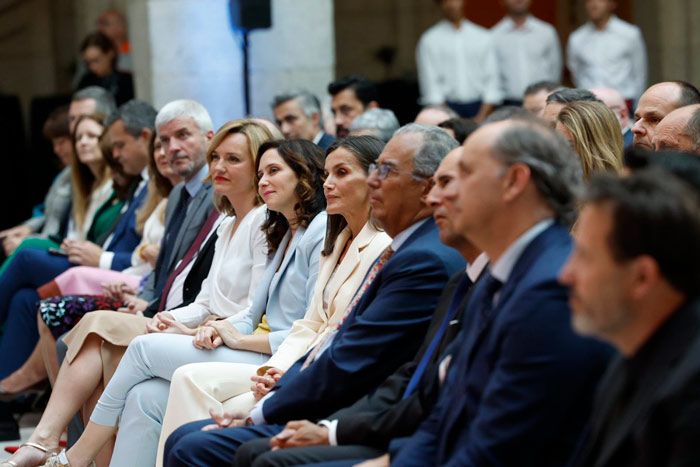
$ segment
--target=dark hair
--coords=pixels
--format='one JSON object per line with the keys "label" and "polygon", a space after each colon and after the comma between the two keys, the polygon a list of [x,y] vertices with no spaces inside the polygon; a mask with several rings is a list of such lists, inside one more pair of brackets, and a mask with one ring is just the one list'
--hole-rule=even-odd
{"label": "dark hair", "polygon": [[350,89],[353,90],[358,100],[362,102],[365,107],[373,101],[378,101],[378,90],[375,83],[360,75],[349,75],[330,83],[327,89],[332,97],[346,89]]}
{"label": "dark hair", "polygon": [[69,106],[65,105],[57,108],[52,111],[47,118],[43,126],[42,132],[45,138],[52,140],[58,138],[71,138],[68,113]]}
{"label": "dark hair", "polygon": [[634,172],[636,172],[651,168],[657,168],[663,170],[672,174],[685,182],[700,195],[700,159],[695,155],[674,151],[668,151],[652,152],[637,148],[630,148],[625,155],[625,165]]}
{"label": "dark hair", "polygon": [[155,131],[155,119],[158,112],[149,104],[141,100],[133,99],[121,105],[116,110],[109,114],[105,122],[107,128],[117,121],[122,120],[127,133],[136,138],[139,137],[143,129],[149,129],[153,134]]}
{"label": "dark hair", "polygon": [[700,90],[692,84],[686,81],[680,80],[670,81],[680,87],[680,94],[677,105],[678,108],[683,107],[689,105],[696,104],[700,103]]}
{"label": "dark hair", "polygon": [[509,105],[505,105],[500,107],[486,117],[482,123],[485,124],[512,119],[531,119],[533,115],[522,107]]}
{"label": "dark hair", "polygon": [[113,52],[112,61],[112,66],[113,70],[116,70],[116,66],[119,54],[119,52],[115,44],[110,38],[101,32],[97,31],[88,34],[82,41],[80,47],[80,52],[81,54],[85,52],[88,47],[96,47],[106,54],[110,52]]}
{"label": "dark hair", "polygon": [[586,203],[608,205],[612,211],[612,225],[608,241],[613,258],[620,263],[644,255],[649,256],[655,260],[662,274],[673,287],[689,297],[697,296],[700,279],[700,201],[696,193],[677,178],[658,168],[652,168],[637,172],[628,177],[622,178],[605,175],[595,176],[584,199]]}
{"label": "dark hair", "polygon": [[560,103],[565,104],[582,101],[586,101],[603,102],[595,96],[591,91],[579,88],[564,88],[553,92],[547,97],[546,102],[547,104],[552,103]]}
{"label": "dark hair", "polygon": [[465,118],[461,118],[451,118],[440,123],[437,126],[441,128],[452,130],[458,143],[462,144],[470,134],[476,130],[479,126],[473,119]]}
{"label": "dark hair", "polygon": [[[375,162],[384,148],[385,144],[382,140],[373,136],[363,135],[365,136],[350,136],[346,138],[335,141],[326,151],[327,156],[341,147],[352,154],[363,169],[367,175],[369,172],[369,165]],[[330,255],[333,251],[335,242],[342,230],[346,227],[347,223],[346,219],[341,215],[337,214],[327,215],[327,226],[323,249],[321,253],[324,257]]]}
{"label": "dark hair", "polygon": [[533,83],[526,87],[526,88],[522,96],[526,96],[536,94],[542,91],[546,91],[550,93],[561,88],[561,84],[551,81],[544,80]]}
{"label": "dark hair", "polygon": [[[259,180],[258,173],[262,156],[267,150],[275,149],[283,160],[295,173],[299,179],[295,192],[300,201],[294,207],[299,227],[307,227],[316,215],[325,208],[325,199],[323,192],[324,154],[320,147],[307,140],[294,139],[292,140],[278,140],[265,142],[259,148],[255,162],[256,184]],[[268,254],[272,254],[276,251],[289,228],[289,224],[284,215],[278,212],[268,210],[266,219],[262,226],[267,238]]]}

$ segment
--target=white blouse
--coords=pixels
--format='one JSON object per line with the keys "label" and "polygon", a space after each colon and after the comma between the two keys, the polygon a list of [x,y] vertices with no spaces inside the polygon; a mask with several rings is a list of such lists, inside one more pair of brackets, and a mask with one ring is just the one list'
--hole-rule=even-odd
{"label": "white blouse", "polygon": [[211,315],[225,318],[245,313],[250,306],[255,289],[264,271],[268,257],[266,238],[260,227],[266,219],[267,209],[264,204],[250,211],[242,220],[236,231],[231,234],[237,217],[226,218],[219,226],[217,232],[218,236],[215,247],[215,251],[208,277],[203,281],[201,290],[194,302],[189,305],[169,311],[176,320],[192,328],[202,323]]}

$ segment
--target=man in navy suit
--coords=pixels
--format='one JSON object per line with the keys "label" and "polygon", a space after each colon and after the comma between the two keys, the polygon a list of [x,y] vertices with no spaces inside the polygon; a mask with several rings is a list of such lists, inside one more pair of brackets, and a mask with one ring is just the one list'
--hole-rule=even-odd
{"label": "man in navy suit", "polygon": [[38,339],[36,315],[36,304],[39,299],[36,288],[51,280],[59,274],[76,264],[116,270],[122,270],[131,265],[131,254],[140,241],[140,235],[136,230],[136,212],[145,199],[147,191],[147,165],[150,154],[150,143],[153,137],[156,112],[153,107],[142,101],[133,100],[124,104],[109,116],[107,122],[109,134],[114,146],[114,155],[123,167],[125,174],[135,176],[142,174],[142,179],[125,205],[114,229],[101,246],[88,241],[65,240],[63,245],[69,257],[53,256],[42,250],[28,249],[19,252],[0,279],[0,322],[6,322],[6,330],[0,342],[0,350],[5,357],[0,369],[0,376],[4,377],[18,368],[30,355]]}
{"label": "man in navy suit", "polygon": [[571,328],[567,289],[558,283],[557,276],[572,249],[569,229],[575,215],[577,190],[581,187],[581,166],[565,141],[540,123],[523,120],[509,120],[485,125],[470,136],[465,145],[459,167],[456,227],[487,254],[491,260],[489,271],[475,287],[466,310],[462,334],[442,364],[446,371],[440,397],[431,414],[411,437],[395,440],[390,447],[391,464],[403,466],[448,465],[471,466],[559,466],[564,464],[572,450],[589,413],[593,391],[608,360],[610,349],[602,343],[577,336]]}
{"label": "man in navy suit", "polygon": [[373,216],[394,240],[370,271],[367,278],[358,291],[358,301],[348,308],[346,317],[332,339],[320,343],[291,367],[268,395],[261,399],[248,415],[233,422],[219,418],[216,422],[229,428],[200,431],[209,421],[195,422],[181,427],[169,438],[165,448],[165,465],[212,465],[232,462],[240,443],[259,437],[270,437],[280,432],[287,421],[308,418],[316,421],[353,402],[375,388],[398,367],[413,358],[425,334],[441,293],[451,275],[466,265],[458,252],[442,244],[426,198],[432,185],[431,177],[441,160],[458,143],[440,129],[411,124],[400,129],[388,144],[371,170],[369,182]]}
{"label": "man in navy suit", "polygon": [[697,298],[700,281],[700,204],[696,192],[670,174],[656,168],[637,172],[628,178],[599,177],[592,181],[576,230],[576,249],[561,274],[561,280],[571,287],[571,301],[575,329],[582,334],[595,336],[612,344],[621,353],[611,364],[598,389],[589,428],[571,465],[584,467],[671,466],[700,466],[700,435],[698,394],[700,390],[700,303]]}
{"label": "man in navy suit", "polygon": [[307,91],[301,91],[292,93],[278,95],[274,97],[272,107],[276,122],[286,139],[303,139],[311,141],[319,146],[325,151],[335,141],[334,137],[324,132],[322,128],[323,121],[320,103],[317,97]]}
{"label": "man in navy suit", "polygon": [[463,314],[469,292],[485,269],[489,259],[454,229],[455,209],[451,194],[456,191],[458,166],[462,150],[459,146],[444,158],[433,177],[435,182],[427,199],[434,209],[433,216],[440,230],[441,241],[460,251],[468,263],[467,270],[456,273],[445,288],[421,348],[414,359],[401,366],[373,392],[315,424],[307,420],[288,422],[284,431],[270,440],[263,438],[246,443],[237,452],[235,464],[239,467],[273,465],[277,467],[341,460],[350,465],[375,457],[384,452],[392,438],[412,434],[420,423],[430,412],[438,396],[438,367],[441,354],[457,336],[464,318]]}

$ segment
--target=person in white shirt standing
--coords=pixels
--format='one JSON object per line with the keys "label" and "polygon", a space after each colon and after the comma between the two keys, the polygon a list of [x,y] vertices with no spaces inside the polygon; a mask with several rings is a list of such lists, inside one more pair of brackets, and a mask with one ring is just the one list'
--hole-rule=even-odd
{"label": "person in white shirt standing", "polygon": [[620,19],[613,14],[616,4],[615,0],[586,0],[585,7],[590,20],[570,35],[567,47],[567,64],[573,80],[577,87],[589,89],[597,87],[608,87],[619,90],[627,101],[628,107],[632,108],[632,103],[638,99],[646,87],[647,75],[647,58],[645,44],[639,28]]}
{"label": "person in white shirt standing", "polygon": [[433,26],[422,35],[417,46],[416,57],[422,105],[446,104],[463,117],[472,117],[480,123],[502,100],[502,94],[498,80],[499,74],[493,38],[489,31],[464,19],[464,0],[436,0],[442,11],[444,19]]}
{"label": "person in white shirt standing", "polygon": [[560,82],[561,78],[562,64],[561,48],[556,30],[552,25],[529,14],[532,0],[501,0],[508,14],[491,29],[495,41],[498,64],[500,71],[500,84],[505,98],[503,104],[522,106],[524,92],[530,84],[541,81]]}

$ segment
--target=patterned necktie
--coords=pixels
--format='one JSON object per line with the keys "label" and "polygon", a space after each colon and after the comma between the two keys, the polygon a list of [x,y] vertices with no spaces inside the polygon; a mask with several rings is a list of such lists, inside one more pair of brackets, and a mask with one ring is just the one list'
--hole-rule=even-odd
{"label": "patterned necktie", "polygon": [[197,236],[183,258],[175,269],[169,276],[166,283],[163,288],[159,305],[159,311],[163,311],[167,301],[168,294],[176,277],[189,265],[196,256],[201,246],[204,242],[219,216],[219,212],[214,209],[209,215],[204,224],[199,231]]}
{"label": "patterned necktie", "polygon": [[342,317],[338,322],[332,331],[326,331],[322,339],[312,348],[304,362],[301,369],[304,370],[328,347],[342,325],[355,308],[364,294],[376,277],[378,273],[393,254],[394,250],[389,245],[375,262],[365,277],[363,282],[356,292],[353,298]]}

